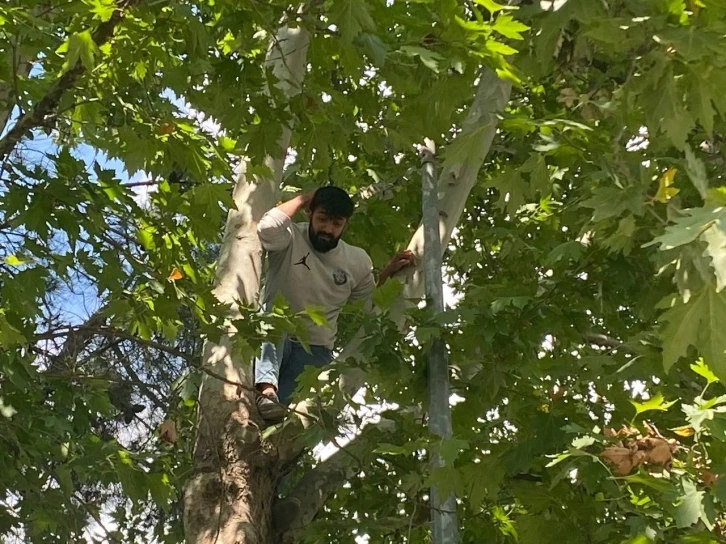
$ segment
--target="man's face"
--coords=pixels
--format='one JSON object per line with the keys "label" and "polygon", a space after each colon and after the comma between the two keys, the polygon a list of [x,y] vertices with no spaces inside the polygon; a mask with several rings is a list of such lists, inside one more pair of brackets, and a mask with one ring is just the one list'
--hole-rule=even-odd
{"label": "man's face", "polygon": [[315,250],[323,253],[331,250],[337,247],[339,240],[343,233],[347,224],[347,219],[328,215],[324,209],[318,208],[310,215],[309,232],[309,236],[311,244]]}

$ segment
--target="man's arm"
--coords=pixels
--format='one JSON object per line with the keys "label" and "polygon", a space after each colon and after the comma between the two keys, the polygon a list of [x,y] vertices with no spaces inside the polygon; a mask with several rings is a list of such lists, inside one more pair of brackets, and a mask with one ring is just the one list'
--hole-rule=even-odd
{"label": "man's arm", "polygon": [[257,229],[258,235],[264,249],[270,251],[279,251],[288,247],[292,238],[292,234],[290,228],[291,220],[299,210],[307,206],[312,198],[313,193],[309,193],[304,195],[299,195],[288,201],[281,203],[276,207],[268,211],[261,219],[258,224]]}
{"label": "man's arm", "polygon": [[389,278],[401,270],[408,267],[416,265],[416,260],[412,251],[408,250],[402,250],[397,253],[380,274],[377,286],[379,287],[385,283]]}
{"label": "man's arm", "polygon": [[415,265],[415,257],[410,250],[403,250],[398,253],[388,264],[380,274],[377,284],[373,274],[371,258],[366,254],[368,272],[353,290],[350,297],[351,300],[366,300],[366,304],[370,306],[372,304],[371,300],[374,289],[382,285],[393,275],[404,268]]}

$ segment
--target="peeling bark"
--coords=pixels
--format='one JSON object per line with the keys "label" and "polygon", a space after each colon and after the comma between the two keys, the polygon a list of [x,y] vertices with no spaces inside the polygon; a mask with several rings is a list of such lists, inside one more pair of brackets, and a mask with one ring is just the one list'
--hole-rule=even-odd
{"label": "peeling bark", "polygon": [[[251,361],[241,361],[233,354],[232,345],[235,331],[230,321],[241,315],[235,303],[256,304],[262,266],[262,250],[256,232],[257,222],[267,210],[274,206],[282,176],[283,158],[266,157],[265,164],[272,173],[271,177],[248,180],[243,166],[233,193],[236,208],[229,212],[218,264],[215,293],[219,301],[232,305],[232,312],[226,326],[226,334],[218,344],[206,341],[203,352],[204,368],[230,381],[222,381],[209,374],[204,374],[199,397],[198,433],[194,456],[194,471],[185,490],[185,537],[188,544],[266,544],[276,541],[271,525],[271,509],[275,486],[281,470],[280,462],[273,450],[264,450],[259,439],[260,421],[255,408],[255,395],[248,387],[253,383]],[[281,29],[269,48],[267,61],[278,81],[278,87],[288,98],[299,92],[304,72],[309,36],[302,27]],[[288,149],[292,127],[283,127],[280,145],[282,152]],[[228,382],[245,384],[244,389]]]}

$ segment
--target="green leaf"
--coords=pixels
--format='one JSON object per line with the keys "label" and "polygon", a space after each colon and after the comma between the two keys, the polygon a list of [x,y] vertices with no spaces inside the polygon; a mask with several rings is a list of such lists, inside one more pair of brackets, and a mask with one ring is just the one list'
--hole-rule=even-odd
{"label": "green leaf", "polygon": [[652,541],[644,534],[640,534],[626,541],[624,544],[652,544]]}
{"label": "green leaf", "polygon": [[664,494],[672,493],[675,489],[668,479],[662,478],[658,478],[641,470],[637,473],[628,476],[622,479],[631,484],[638,484],[643,485]]}
{"label": "green leaf", "polygon": [[692,117],[687,111],[681,109],[677,109],[662,120],[662,125],[676,148],[680,149],[684,149],[688,134],[694,128],[695,123]]}
{"label": "green leaf", "polygon": [[153,473],[149,475],[148,480],[149,490],[154,501],[163,511],[168,511],[170,506],[170,501],[172,494],[172,488],[168,474],[164,473]]}
{"label": "green leaf", "polygon": [[469,483],[469,500],[472,508],[476,510],[481,507],[485,499],[496,501],[499,489],[505,474],[505,471],[494,456],[489,455],[484,457],[478,462],[469,464],[460,468],[464,481]]}
{"label": "green leaf", "polygon": [[572,447],[576,449],[581,450],[592,445],[596,443],[596,439],[591,436],[583,436],[572,441]]}
{"label": "green leaf", "polygon": [[140,61],[135,64],[133,73],[132,74],[134,78],[138,81],[142,81],[146,76],[148,70],[148,66],[146,62]]}
{"label": "green leaf", "polygon": [[330,13],[330,18],[333,23],[337,25],[344,41],[350,42],[363,31],[375,30],[375,23],[368,10],[367,4],[365,0],[334,0],[332,9]]}
{"label": "green leaf", "polygon": [[708,135],[711,136],[713,132],[713,123],[716,112],[713,106],[714,99],[711,91],[708,82],[694,73],[691,79],[692,85],[693,101],[696,103],[694,109],[701,124]]}
{"label": "green leaf", "polygon": [[504,56],[508,56],[516,54],[517,50],[508,45],[493,39],[486,40],[486,49],[494,53],[499,54]]}
{"label": "green leaf", "polygon": [[675,519],[676,523],[679,528],[685,528],[690,527],[698,522],[702,514],[703,508],[703,501],[704,491],[698,491],[695,485],[689,479],[684,479],[683,482],[684,495],[681,496],[675,510]]}
{"label": "green leaf", "polygon": [[716,222],[723,223],[726,219],[726,209],[722,208],[703,207],[699,208],[686,210],[688,214],[687,216],[678,218],[673,225],[667,227],[664,234],[644,245],[646,247],[656,244],[660,244],[660,250],[669,250],[689,243],[694,241]]}
{"label": "green leaf", "polygon": [[664,365],[667,371],[682,355],[687,353],[688,346],[692,345],[696,347],[716,376],[723,382],[726,378],[726,337],[723,333],[723,325],[726,321],[726,292],[717,293],[712,287],[707,287],[696,297],[692,297],[687,304],[679,303],[661,316],[661,320],[669,324],[662,329],[660,336],[663,341],[663,355]]}
{"label": "green leaf", "polygon": [[706,409],[701,406],[687,404],[683,404],[682,409],[686,416],[687,421],[696,433],[701,433],[706,422],[712,420],[714,416],[714,411],[710,409]]}
{"label": "green leaf", "polygon": [[641,195],[636,190],[628,189],[624,190],[616,187],[603,187],[595,190],[592,197],[581,203],[582,207],[594,209],[593,221],[597,222],[614,217],[618,217],[629,211],[636,215],[640,215],[642,212],[643,203]]}
{"label": "green leaf", "polygon": [[726,475],[722,474],[717,481],[714,487],[714,494],[722,504],[722,507],[726,507]]}
{"label": "green leaf", "polygon": [[516,20],[510,15],[507,14],[498,16],[492,27],[498,33],[508,38],[516,40],[522,40],[524,39],[521,33],[530,30],[528,26]]}
{"label": "green leaf", "polygon": [[375,289],[373,293],[372,298],[374,305],[385,310],[390,309],[396,302],[400,294],[403,290],[404,286],[402,282],[396,278],[392,278],[387,281]]}
{"label": "green leaf", "polygon": [[446,465],[453,465],[461,452],[469,449],[469,445],[468,441],[455,438],[451,438],[447,439],[443,439],[439,446],[439,452],[443,460]]}
{"label": "green leaf", "polygon": [[374,452],[385,455],[408,455],[412,452],[408,447],[387,443],[380,443]]}
{"label": "green leaf", "polygon": [[313,323],[318,326],[323,327],[328,326],[328,322],[323,308],[318,306],[307,306],[303,312],[303,314],[310,318]]}
{"label": "green leaf", "polygon": [[443,57],[437,53],[428,49],[418,46],[402,46],[399,51],[413,58],[418,57],[425,66],[438,74],[439,68],[439,62],[443,60]]}
{"label": "green leaf", "polygon": [[482,6],[487,9],[491,13],[495,13],[502,10],[515,10],[518,8],[515,6],[511,6],[503,4],[499,4],[491,0],[475,0],[476,3]]}
{"label": "green leaf", "polygon": [[226,211],[234,206],[229,185],[225,184],[204,182],[196,186],[188,193],[190,205],[189,217],[196,231],[201,236],[208,239],[216,239],[219,234],[219,226]]}
{"label": "green leaf", "polygon": [[99,52],[98,48],[92,38],[90,31],[87,30],[80,33],[72,34],[68,39],[66,60],[63,66],[64,71],[67,71],[74,67],[79,60],[86,70],[92,70],[95,65],[95,60],[96,56]]}
{"label": "green leaf", "polygon": [[686,145],[685,147],[686,165],[686,171],[691,181],[696,188],[703,199],[706,200],[708,191],[708,185],[709,185],[704,164],[691,150],[690,146]]}
{"label": "green leaf", "polygon": [[437,487],[441,496],[446,497],[451,494],[460,495],[464,492],[464,482],[462,473],[458,470],[449,465],[441,467],[437,467],[431,471],[429,481],[431,485]]}
{"label": "green leaf", "polygon": [[1,416],[7,419],[12,419],[15,414],[17,414],[17,410],[11,405],[5,402],[5,399],[0,395],[0,416]]}
{"label": "green leaf", "polygon": [[695,373],[703,377],[707,380],[708,385],[715,383],[719,381],[718,377],[712,372],[704,362],[703,358],[699,358],[695,364],[691,364],[690,367]]}
{"label": "green leaf", "polygon": [[632,405],[636,408],[636,416],[647,411],[666,411],[678,401],[666,401],[661,393],[658,393],[645,402],[641,403],[630,401]]}
{"label": "green leaf", "polygon": [[116,464],[117,475],[125,493],[132,501],[139,502],[146,498],[147,492],[145,485],[145,481],[144,474],[133,466],[133,464],[128,457],[123,458],[122,454],[125,452],[119,452],[119,456],[122,457],[122,461]]}
{"label": "green leaf", "polygon": [[115,0],[84,0],[92,6],[91,12],[94,13],[94,19],[98,19],[102,22],[106,22],[110,20],[116,9],[116,4]]}
{"label": "green leaf", "polygon": [[9,323],[4,315],[0,314],[0,347],[7,348],[25,343],[27,340],[23,334],[16,328]]}
{"label": "green leaf", "polygon": [[382,67],[385,63],[388,50],[386,45],[377,35],[368,33],[363,33],[358,36],[357,41],[376,66]]}

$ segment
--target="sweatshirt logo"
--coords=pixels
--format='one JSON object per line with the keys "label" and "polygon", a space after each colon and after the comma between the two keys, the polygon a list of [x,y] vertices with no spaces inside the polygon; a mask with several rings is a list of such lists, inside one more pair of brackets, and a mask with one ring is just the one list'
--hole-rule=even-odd
{"label": "sweatshirt logo", "polygon": [[312,270],[311,269],[307,263],[307,258],[309,257],[310,253],[308,252],[305,256],[301,258],[298,262],[294,263],[294,266],[298,265],[302,265],[306,267],[308,270]]}
{"label": "sweatshirt logo", "polygon": [[340,286],[344,285],[347,281],[347,276],[346,274],[343,270],[339,269],[333,273],[333,277],[334,283],[338,286]]}

